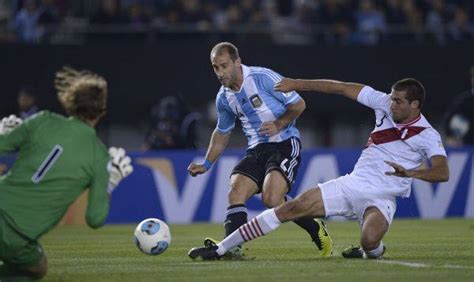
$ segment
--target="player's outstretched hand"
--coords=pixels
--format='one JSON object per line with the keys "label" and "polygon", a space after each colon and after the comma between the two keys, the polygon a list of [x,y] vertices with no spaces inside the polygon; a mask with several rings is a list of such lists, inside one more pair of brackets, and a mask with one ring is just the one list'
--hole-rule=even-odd
{"label": "player's outstretched hand", "polygon": [[268,137],[275,135],[281,130],[281,125],[279,121],[277,120],[269,122],[263,122],[259,130],[260,134],[261,134]]}
{"label": "player's outstretched hand", "polygon": [[14,115],[9,115],[11,116],[5,117],[3,118],[0,123],[0,135],[7,134],[9,133],[19,126],[23,121],[22,119]]}
{"label": "player's outstretched hand", "polygon": [[395,169],[395,171],[389,172],[385,172],[386,175],[402,177],[412,177],[409,170],[406,170],[405,168],[398,164],[390,161],[385,161],[385,163],[386,163]]}
{"label": "player's outstretched hand", "polygon": [[109,165],[109,169],[110,175],[108,192],[111,193],[115,187],[119,184],[121,180],[129,175],[133,172],[133,167],[131,164],[131,157],[127,156],[125,150],[122,148],[111,147],[109,150],[109,154],[111,158]]}
{"label": "player's outstretched hand", "polygon": [[294,91],[296,86],[296,83],[294,79],[288,78],[283,78],[280,82],[276,83],[274,87],[274,90],[282,92],[287,92]]}
{"label": "player's outstretched hand", "polygon": [[194,177],[200,174],[202,174],[206,172],[207,170],[204,164],[199,164],[191,163],[188,167],[187,169],[189,174]]}

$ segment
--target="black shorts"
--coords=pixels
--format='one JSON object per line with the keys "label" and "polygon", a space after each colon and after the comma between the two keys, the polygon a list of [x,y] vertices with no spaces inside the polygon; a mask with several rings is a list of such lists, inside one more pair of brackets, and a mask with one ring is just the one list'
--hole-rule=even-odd
{"label": "black shorts", "polygon": [[295,137],[292,137],[282,142],[262,143],[247,151],[246,156],[236,165],[231,174],[242,174],[250,178],[257,183],[260,192],[261,192],[266,174],[273,170],[279,170],[285,177],[288,183],[289,192],[293,183],[294,183],[301,159],[301,143],[299,139]]}

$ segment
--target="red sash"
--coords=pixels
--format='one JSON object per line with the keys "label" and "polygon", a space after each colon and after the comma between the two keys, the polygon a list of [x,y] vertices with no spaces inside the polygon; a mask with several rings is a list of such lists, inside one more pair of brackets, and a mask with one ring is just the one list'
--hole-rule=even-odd
{"label": "red sash", "polygon": [[367,147],[373,144],[377,145],[400,140],[405,140],[410,138],[422,132],[427,127],[411,126],[407,126],[409,127],[404,127],[400,129],[395,128],[395,127],[383,130],[378,131],[371,133],[366,145]]}

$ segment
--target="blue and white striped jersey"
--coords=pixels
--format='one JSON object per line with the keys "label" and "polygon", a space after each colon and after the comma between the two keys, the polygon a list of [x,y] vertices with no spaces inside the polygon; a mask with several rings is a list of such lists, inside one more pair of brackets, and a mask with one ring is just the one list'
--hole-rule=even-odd
{"label": "blue and white striped jersey", "polygon": [[295,120],[277,134],[270,137],[265,136],[259,133],[259,129],[263,122],[274,121],[281,117],[286,111],[288,105],[296,103],[302,99],[297,92],[282,93],[274,90],[274,85],[281,80],[282,76],[275,72],[269,69],[260,67],[249,67],[242,64],[243,76],[243,82],[241,88],[238,92],[234,92],[229,88],[222,86],[217,95],[216,104],[218,115],[217,131],[222,134],[228,133],[234,128],[236,117],[240,119],[244,133],[248,139],[248,148],[252,148],[261,143],[276,142],[280,142],[294,136],[299,138],[299,132],[295,125]]}

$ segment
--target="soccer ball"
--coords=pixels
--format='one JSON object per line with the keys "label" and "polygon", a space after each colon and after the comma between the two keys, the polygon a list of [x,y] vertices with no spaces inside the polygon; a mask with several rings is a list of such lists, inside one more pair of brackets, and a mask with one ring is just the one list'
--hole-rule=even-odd
{"label": "soccer ball", "polygon": [[449,124],[450,128],[452,131],[454,136],[461,138],[463,138],[470,128],[470,123],[468,119],[462,115],[458,114],[455,114],[451,119]]}
{"label": "soccer ball", "polygon": [[161,220],[154,218],[148,218],[139,223],[135,230],[134,235],[134,241],[136,245],[143,253],[151,255],[158,255],[164,252],[169,247],[171,240],[171,236],[169,228],[167,224]]}

